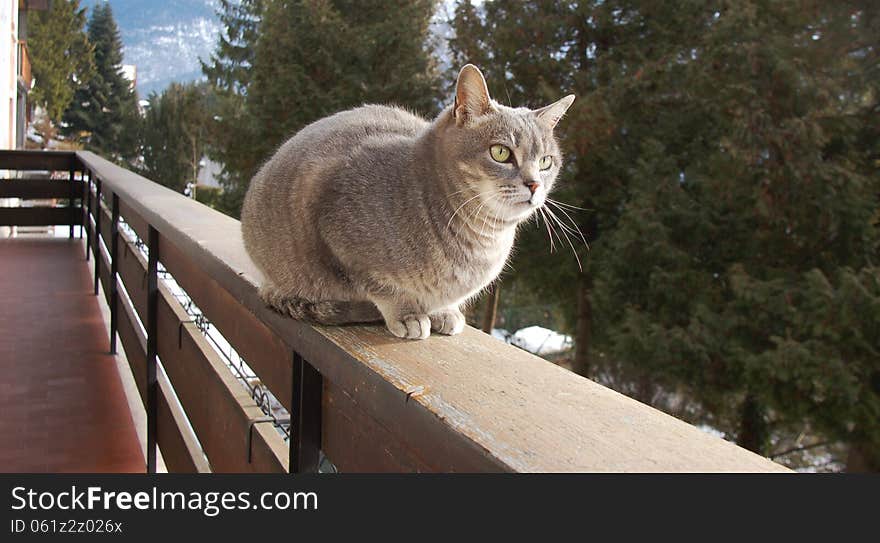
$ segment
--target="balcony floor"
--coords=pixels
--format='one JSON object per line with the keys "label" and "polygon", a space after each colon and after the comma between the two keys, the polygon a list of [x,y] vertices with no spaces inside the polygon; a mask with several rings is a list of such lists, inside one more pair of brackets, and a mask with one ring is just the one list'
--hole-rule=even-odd
{"label": "balcony floor", "polygon": [[97,299],[92,293],[92,281],[81,240],[38,238],[0,239],[0,472],[144,472],[144,460],[114,356],[108,354],[108,339]]}

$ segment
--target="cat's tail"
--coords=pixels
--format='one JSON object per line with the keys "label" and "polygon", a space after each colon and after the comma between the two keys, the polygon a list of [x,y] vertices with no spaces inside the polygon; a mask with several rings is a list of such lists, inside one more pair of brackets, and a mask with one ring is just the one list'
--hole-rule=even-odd
{"label": "cat's tail", "polygon": [[335,325],[382,321],[383,317],[373,303],[366,301],[320,301],[314,302],[301,298],[285,296],[275,289],[261,289],[260,295],[270,308],[284,315],[295,319],[308,321],[316,324]]}

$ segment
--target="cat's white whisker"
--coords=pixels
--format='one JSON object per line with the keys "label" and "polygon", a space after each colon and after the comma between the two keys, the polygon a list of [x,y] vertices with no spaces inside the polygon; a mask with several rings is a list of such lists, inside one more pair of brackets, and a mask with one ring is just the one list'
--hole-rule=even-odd
{"label": "cat's white whisker", "polygon": [[[474,197],[469,198],[456,209],[453,213],[448,222],[446,226],[447,230],[449,228],[457,213],[463,208],[470,202],[479,197],[494,192],[494,190],[476,194]],[[463,192],[462,190],[458,192]]]}
{"label": "cat's white whisker", "polygon": [[[488,196],[482,200],[480,204],[473,213],[468,215],[468,218],[471,218],[475,220],[479,218],[479,211],[488,203],[492,201],[498,194],[498,190],[496,189],[481,193]],[[489,211],[487,207],[487,213]]]}
{"label": "cat's white whisker", "polygon": [[573,243],[571,241],[570,237],[566,231],[566,227],[553,212],[550,208],[546,208],[546,210],[562,229],[561,231],[566,240],[571,248],[573,253],[575,257],[580,271],[582,272],[583,270],[579,257]]}
{"label": "cat's white whisker", "polygon": [[558,206],[558,202],[549,201],[547,202],[553,204],[551,205],[556,205],[558,210],[562,212],[565,216],[571,223],[571,224],[577,232],[577,234],[583,242],[589,251],[590,250],[590,246],[586,239],[584,235],[578,226],[576,222],[566,210]]}
{"label": "cat's white whisker", "polygon": [[[486,206],[486,211],[484,219],[482,220],[482,224],[480,230],[480,237],[484,236],[483,232],[485,228],[486,224],[488,224],[489,213],[491,210],[489,206]],[[496,190],[486,201],[487,204],[492,201],[499,195]],[[494,231],[494,219],[493,224],[492,231]]]}
{"label": "cat's white whisker", "polygon": [[577,232],[573,229],[566,223],[561,220],[558,216],[554,214],[548,209],[548,211],[552,214],[554,219],[559,226],[566,232],[570,234],[578,239],[580,239]]}
{"label": "cat's white whisker", "polygon": [[470,191],[471,189],[470,187],[466,187],[466,188],[456,191],[453,192],[448,194],[447,197],[451,197],[462,193]]}
{"label": "cat's white whisker", "polygon": [[550,198],[546,198],[547,201],[560,206],[579,211],[593,211],[590,209],[584,208],[576,206],[559,201]]}
{"label": "cat's white whisker", "polygon": [[[546,213],[546,209],[541,208],[544,218],[545,222],[548,227],[550,232],[554,235],[558,241],[561,246],[562,243],[562,238],[556,230],[556,228]],[[551,241],[553,239],[551,235]]]}
{"label": "cat's white whisker", "polygon": [[555,236],[558,244],[562,248],[564,245],[563,238],[556,224],[548,214],[546,217],[550,226],[551,230]]}
{"label": "cat's white whisker", "polygon": [[540,224],[539,217],[544,217],[544,225],[548,234],[550,245],[550,251],[551,253],[555,251],[555,246],[554,242],[547,219],[544,215],[543,208],[538,208],[539,213],[535,215],[536,219],[536,223]]}

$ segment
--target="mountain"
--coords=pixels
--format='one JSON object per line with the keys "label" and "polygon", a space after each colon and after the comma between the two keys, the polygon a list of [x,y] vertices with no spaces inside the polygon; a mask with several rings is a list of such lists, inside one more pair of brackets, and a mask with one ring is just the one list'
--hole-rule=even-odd
{"label": "mountain", "polygon": [[124,63],[137,65],[137,88],[142,99],[153,91],[159,92],[173,81],[184,82],[201,78],[199,59],[208,59],[217,41],[221,26],[216,10],[219,4],[216,0],[83,0],[81,5],[90,9],[99,2],[109,1],[119,28],[124,46]]}

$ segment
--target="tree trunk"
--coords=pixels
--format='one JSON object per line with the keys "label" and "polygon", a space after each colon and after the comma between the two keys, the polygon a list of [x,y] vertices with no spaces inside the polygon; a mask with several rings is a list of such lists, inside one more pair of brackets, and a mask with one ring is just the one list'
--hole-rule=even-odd
{"label": "tree trunk", "polygon": [[741,407],[740,422],[740,430],[737,439],[737,444],[749,450],[763,455],[768,439],[768,429],[763,408],[752,393],[747,393],[746,397]]}
{"label": "tree trunk", "polygon": [[575,342],[575,356],[572,367],[572,370],[578,374],[587,377],[590,369],[590,354],[592,331],[591,327],[592,323],[592,309],[590,301],[590,287],[586,278],[582,278],[578,285],[577,302],[577,312]]}
{"label": "tree trunk", "polygon": [[653,405],[654,389],[653,383],[654,382],[649,374],[640,372],[640,374],[636,380],[636,387],[634,397],[637,400],[647,405]]}
{"label": "tree trunk", "polygon": [[500,295],[500,284],[497,282],[490,286],[487,292],[486,301],[482,322],[481,329],[488,334],[490,334],[495,325],[497,315],[497,311]]}
{"label": "tree trunk", "polygon": [[851,443],[847,458],[846,465],[846,472],[851,473],[875,473],[880,472],[880,452],[873,448],[869,444],[862,442]]}

